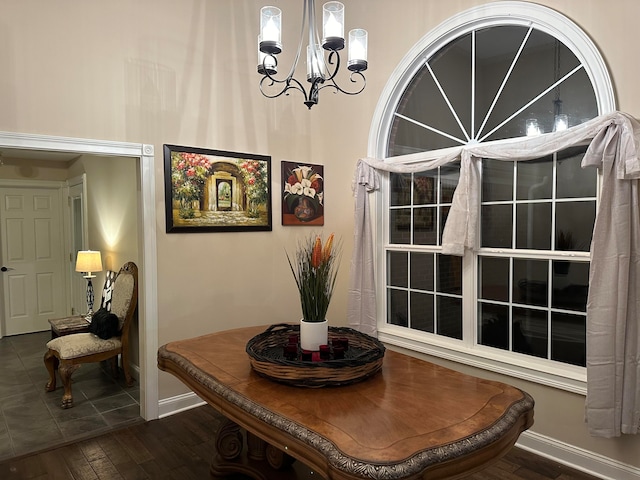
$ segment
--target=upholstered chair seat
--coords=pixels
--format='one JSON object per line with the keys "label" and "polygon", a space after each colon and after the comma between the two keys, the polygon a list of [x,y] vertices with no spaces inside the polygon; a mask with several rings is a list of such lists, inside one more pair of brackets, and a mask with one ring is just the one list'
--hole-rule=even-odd
{"label": "upholstered chair seat", "polygon": [[91,333],[79,333],[56,338],[47,343],[48,348],[56,351],[59,359],[71,359],[85,356],[91,354],[106,352],[121,348],[121,342],[120,337],[116,337],[104,340]]}
{"label": "upholstered chair seat", "polygon": [[[64,387],[64,394],[62,400],[62,408],[69,408],[73,406],[73,400],[71,386],[71,375],[83,363],[89,363],[107,360],[117,361],[117,356],[121,355],[121,364],[125,377],[126,385],[131,386],[133,381],[130,375],[129,360],[129,335],[130,325],[137,305],[138,287],[137,283],[138,275],[137,266],[132,262],[128,262],[121,268],[114,282],[111,300],[111,312],[118,317],[119,329],[119,335],[108,339],[102,339],[92,333],[80,333],[62,336],[51,340],[47,344],[48,349],[44,359],[50,378],[44,389],[49,392],[54,391],[56,387],[56,370],[60,374]],[[113,371],[117,373],[117,363]]]}

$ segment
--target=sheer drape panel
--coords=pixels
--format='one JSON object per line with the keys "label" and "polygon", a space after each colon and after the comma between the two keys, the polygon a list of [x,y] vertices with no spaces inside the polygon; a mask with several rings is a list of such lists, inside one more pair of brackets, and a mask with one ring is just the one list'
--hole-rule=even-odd
{"label": "sheer drape panel", "polygon": [[603,169],[605,174],[591,251],[591,280],[598,279],[590,286],[587,313],[587,365],[588,381],[587,418],[591,434],[611,437],[623,433],[637,433],[640,416],[640,381],[638,319],[640,313],[638,291],[640,222],[638,200],[640,123],[620,111],[598,117],[568,130],[537,136],[450,149],[440,158],[433,159],[433,152],[425,152],[423,161],[416,155],[411,156],[411,163],[401,164],[366,158],[358,161],[354,181],[354,191],[356,198],[354,254],[352,259],[348,311],[348,324],[364,332],[377,332],[373,242],[367,194],[379,189],[377,171],[413,173],[460,161],[460,178],[443,233],[442,249],[445,254],[463,255],[466,249],[476,250],[477,246],[477,230],[481,188],[480,163],[483,158],[510,161],[524,161],[543,157],[573,146],[591,144],[582,166],[595,166]]}
{"label": "sheer drape panel", "polygon": [[631,125],[617,124],[599,133],[593,141],[584,157],[583,166],[594,166],[602,170],[603,177],[602,192],[598,209],[591,248],[590,288],[587,309],[587,372],[588,376],[586,414],[591,435],[609,437],[638,433],[640,418],[640,360],[638,324],[640,313],[639,279],[640,271],[640,211],[638,193],[638,162],[636,146],[630,141],[638,137],[630,132]]}
{"label": "sheer drape panel", "polygon": [[376,170],[359,161],[356,171],[353,188],[355,197],[355,208],[354,219],[355,223],[354,236],[354,249],[350,269],[350,284],[348,298],[348,323],[350,327],[373,336],[377,336],[377,330],[374,259],[374,248],[370,215],[369,197],[368,193],[379,189],[379,176]]}

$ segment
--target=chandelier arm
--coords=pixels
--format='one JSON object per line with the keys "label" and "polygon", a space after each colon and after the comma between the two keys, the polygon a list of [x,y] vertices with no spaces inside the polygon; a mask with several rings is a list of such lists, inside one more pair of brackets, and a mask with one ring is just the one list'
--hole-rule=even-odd
{"label": "chandelier arm", "polygon": [[305,27],[305,23],[307,19],[307,15],[309,8],[308,1],[305,1],[304,4],[301,25],[300,33],[300,37],[298,45],[296,54],[289,73],[286,79],[293,79],[294,74],[298,64],[302,49]]}
{"label": "chandelier arm", "polygon": [[[364,75],[360,72],[351,72],[350,77],[350,82],[355,83],[362,81],[362,86],[359,90],[351,91],[345,90],[338,85],[334,79],[331,79],[329,83],[317,88],[320,90],[326,88],[332,88],[336,91],[348,95],[356,95],[360,93],[365,89],[366,85],[366,79]],[[355,75],[359,76],[361,80],[355,80],[354,77]]]}
{"label": "chandelier arm", "polygon": [[330,72],[328,77],[325,78],[325,85],[318,87],[317,90],[321,90],[328,87],[333,88],[336,92],[340,92],[349,95],[355,95],[361,93],[366,86],[366,79],[360,71],[353,71],[350,75],[350,81],[357,84],[360,80],[354,80],[354,75],[358,75],[364,84],[359,90],[350,92],[350,91],[345,90],[337,84],[335,78],[340,68],[340,55],[338,51],[334,50],[330,50],[330,53],[326,62],[327,66],[335,65],[332,72],[328,66],[326,71]]}
{"label": "chandelier arm", "polygon": [[[302,84],[298,80],[294,78],[288,78],[281,80],[275,79],[267,75],[265,75],[261,80],[259,85],[261,93],[268,98],[276,98],[284,94],[289,90],[293,89],[298,90],[303,93],[305,100],[308,100],[308,95]],[[266,85],[266,89],[272,87],[276,84],[283,84],[281,89],[276,93],[271,94],[265,91],[265,84],[266,80],[271,82]]]}

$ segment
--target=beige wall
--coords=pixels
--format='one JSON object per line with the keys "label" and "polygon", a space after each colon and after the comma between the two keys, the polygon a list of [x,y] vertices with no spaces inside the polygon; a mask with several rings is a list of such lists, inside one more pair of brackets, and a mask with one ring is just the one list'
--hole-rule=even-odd
{"label": "beige wall", "polygon": [[[138,159],[123,157],[104,157],[93,155],[83,155],[71,163],[68,170],[68,179],[73,178],[85,173],[86,177],[88,229],[88,249],[100,251],[103,264],[103,272],[97,272],[93,282],[96,300],[95,310],[101,297],[101,289],[104,284],[106,269],[118,272],[124,263],[131,261],[135,263],[141,268],[140,256],[138,250],[138,222],[139,211],[138,204],[139,190]],[[131,359],[132,365],[139,365],[139,323],[135,318],[130,331]]]}
{"label": "beige wall", "polygon": [[[311,229],[280,226],[280,161],[284,159],[324,164],[326,180],[325,232],[335,232],[344,239],[345,249],[334,300],[327,316],[334,325],[345,323],[347,282],[353,232],[351,182],[356,159],[366,155],[370,122],[380,94],[393,69],[420,38],[450,16],[485,2],[469,0],[402,0],[395,2],[345,0],[348,27],[361,26],[370,32],[369,66],[366,92],[356,97],[346,97],[323,92],[318,105],[308,112],[298,94],[269,101],[259,93],[256,69],[256,42],[260,2],[245,0],[114,0],[110,2],[6,0],[0,18],[0,63],[4,69],[0,81],[0,130],[5,131],[147,143],[156,147],[156,193],[158,268],[158,344],[237,326],[298,320],[300,314],[294,284],[283,252]],[[272,232],[185,234],[165,234],[162,143],[272,155],[274,215]],[[636,0],[617,0],[615,8],[600,0],[544,0],[537,2],[559,10],[585,29],[602,52],[612,75],[620,109],[639,117],[640,101],[636,86],[640,65],[631,60],[638,57],[640,46],[621,33],[635,31],[640,5]],[[583,397],[492,374],[484,374],[514,383],[533,394],[537,402],[535,432],[639,467],[640,439],[631,437],[614,440],[590,439],[582,420]],[[301,4],[300,0],[273,0],[284,10],[286,55],[280,60],[283,71],[296,45]],[[160,399],[186,392],[182,384],[166,373],[160,373]]]}

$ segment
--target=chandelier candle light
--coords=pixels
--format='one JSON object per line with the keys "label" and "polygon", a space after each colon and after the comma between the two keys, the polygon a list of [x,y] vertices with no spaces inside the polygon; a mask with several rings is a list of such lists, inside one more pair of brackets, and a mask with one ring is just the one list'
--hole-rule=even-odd
{"label": "chandelier candle light", "polygon": [[[283,46],[281,41],[282,23],[282,12],[278,7],[266,6],[261,9],[257,73],[264,76],[260,82],[260,89],[263,95],[269,98],[276,98],[292,89],[301,91],[305,99],[304,103],[309,109],[318,102],[319,91],[329,86],[338,92],[350,95],[355,95],[363,91],[366,85],[366,80],[362,72],[367,69],[367,31],[359,28],[349,31],[348,59],[347,68],[351,73],[349,78],[352,83],[362,83],[361,87],[354,91],[346,91],[337,84],[335,79],[340,67],[340,51],[345,47],[344,26],[344,5],[336,1],[326,2],[323,7],[323,37],[321,43],[315,24],[315,0],[304,0],[304,5],[300,40],[294,62],[288,75],[283,79],[275,79],[278,68],[277,55],[282,52]],[[305,25],[308,29],[307,60],[307,80],[310,84],[308,92],[301,82],[293,78],[302,50]]]}
{"label": "chandelier candle light", "polygon": [[320,236],[310,236],[303,242],[299,244],[295,254],[295,263],[287,253],[287,258],[298,288],[303,316],[300,327],[300,345],[303,351],[319,351],[321,345],[326,345],[328,340],[328,326],[326,315],[335,284],[341,249],[339,245],[334,245],[334,234],[331,233],[324,244]]}

